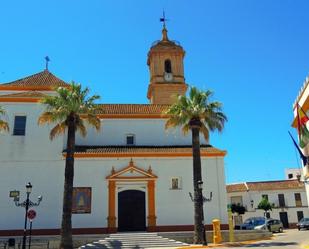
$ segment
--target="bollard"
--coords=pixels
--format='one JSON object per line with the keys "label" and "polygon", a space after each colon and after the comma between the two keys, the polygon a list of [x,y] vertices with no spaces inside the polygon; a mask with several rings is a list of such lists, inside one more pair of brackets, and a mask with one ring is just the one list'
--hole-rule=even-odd
{"label": "bollard", "polygon": [[230,206],[228,208],[228,213],[229,229],[229,240],[230,242],[234,242],[235,241],[234,234],[234,228],[233,219],[232,212]]}
{"label": "bollard", "polygon": [[222,242],[222,239],[220,225],[220,220],[216,219],[214,219],[213,221],[212,219],[213,227],[213,242],[214,244],[218,244]]}

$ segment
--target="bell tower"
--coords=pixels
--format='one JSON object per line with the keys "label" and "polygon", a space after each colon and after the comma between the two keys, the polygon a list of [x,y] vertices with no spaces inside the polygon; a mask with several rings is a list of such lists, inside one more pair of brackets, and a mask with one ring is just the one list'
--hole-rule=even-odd
{"label": "bell tower", "polygon": [[151,104],[172,104],[175,100],[178,95],[185,95],[187,88],[187,84],[185,83],[184,72],[183,60],[185,55],[185,52],[181,46],[174,41],[169,40],[167,34],[167,30],[164,22],[162,32],[162,40],[155,42],[148,53],[147,65],[149,66],[150,78],[150,82],[148,88],[147,98],[149,99]]}

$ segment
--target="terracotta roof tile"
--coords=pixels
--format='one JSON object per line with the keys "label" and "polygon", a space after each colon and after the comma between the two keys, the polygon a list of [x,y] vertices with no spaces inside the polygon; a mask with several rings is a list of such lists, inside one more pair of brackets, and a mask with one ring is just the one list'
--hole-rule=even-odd
{"label": "terracotta roof tile", "polygon": [[251,191],[260,191],[273,190],[294,189],[304,188],[304,184],[299,182],[297,181],[299,180],[279,180],[275,181],[269,181],[253,182],[249,182],[237,184],[230,184],[226,186],[227,190],[228,193],[233,192],[240,192],[247,191],[245,184],[248,186],[248,190]]}
{"label": "terracotta roof tile", "polygon": [[[188,145],[189,146],[76,146],[76,153],[87,154],[126,154],[130,155],[139,154],[146,153],[144,154],[155,153],[160,153],[158,154],[165,153],[192,153],[192,146]],[[225,154],[226,152],[213,147],[209,145],[201,145],[201,152],[205,152],[211,154]]]}
{"label": "terracotta roof tile", "polygon": [[304,184],[297,181],[299,180],[280,180],[278,181],[272,181],[254,182],[247,182],[248,188],[252,191],[271,190],[291,189],[303,188]]}
{"label": "terracotta roof tile", "polygon": [[236,192],[243,192],[247,191],[247,189],[244,183],[235,183],[237,184],[232,184],[226,185],[227,193]]}
{"label": "terracotta roof tile", "polygon": [[47,90],[51,90],[55,87],[62,86],[64,87],[69,85],[68,84],[62,80],[58,78],[50,72],[48,70],[44,70],[44,71],[38,73],[27,77],[10,82],[6,83],[0,85],[0,90],[5,89],[11,89],[18,90],[18,88],[23,89],[34,90],[43,88]]}

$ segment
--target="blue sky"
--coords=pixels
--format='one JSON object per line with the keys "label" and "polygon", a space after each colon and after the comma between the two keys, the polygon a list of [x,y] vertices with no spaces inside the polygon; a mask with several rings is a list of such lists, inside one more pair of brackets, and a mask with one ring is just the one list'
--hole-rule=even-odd
{"label": "blue sky", "polygon": [[298,157],[286,131],[291,130],[292,112],[292,105],[309,71],[309,40],[308,17],[309,2],[305,0],[215,0],[211,1],[201,0],[190,1],[182,0],[121,0],[106,1],[100,0],[74,0],[59,1],[33,0],[23,1],[11,0],[2,2],[0,6],[0,82],[8,82],[43,70],[45,65],[44,58],[47,54],[51,58],[50,71],[66,81],[74,80],[90,87],[93,93],[101,95],[103,103],[148,103],[146,95],[149,78],[148,68],[146,64],[147,54],[152,42],[161,38],[161,25],[159,21],[164,7],[168,21],[167,26],[170,39],[179,41],[186,51],[185,64],[186,82],[205,90],[210,89],[215,92],[214,99],[222,102],[229,120],[222,134],[212,134],[211,144],[228,152],[226,159],[226,174],[228,182],[280,179],[284,178],[284,169],[290,167],[299,167]]}

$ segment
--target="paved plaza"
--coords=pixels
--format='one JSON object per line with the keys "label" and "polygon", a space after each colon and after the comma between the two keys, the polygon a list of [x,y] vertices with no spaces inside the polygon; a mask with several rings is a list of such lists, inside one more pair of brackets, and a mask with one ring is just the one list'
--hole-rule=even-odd
{"label": "paved plaza", "polygon": [[231,245],[227,246],[210,246],[213,248],[231,248],[229,249],[238,248],[248,248],[252,249],[256,248],[258,249],[263,248],[282,249],[287,248],[285,249],[290,249],[309,248],[309,230],[298,231],[297,229],[291,229],[289,230],[285,230],[284,233],[275,233],[272,239],[271,240],[267,240],[259,241],[253,243],[241,244],[234,246]]}

